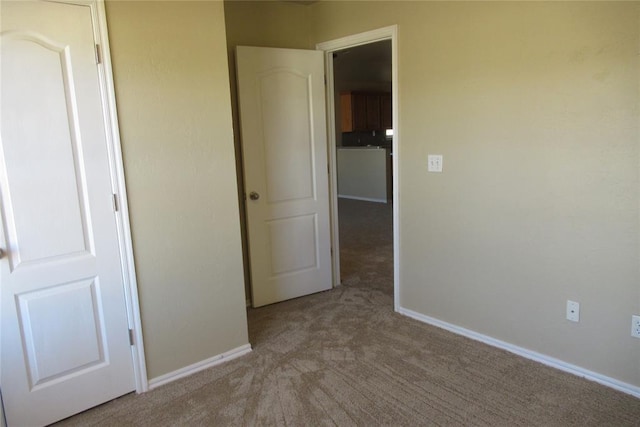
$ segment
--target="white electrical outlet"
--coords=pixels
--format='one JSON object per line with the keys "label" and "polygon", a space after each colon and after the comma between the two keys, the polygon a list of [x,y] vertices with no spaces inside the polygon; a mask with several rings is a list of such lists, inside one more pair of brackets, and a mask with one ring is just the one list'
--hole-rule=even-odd
{"label": "white electrical outlet", "polygon": [[442,172],[443,168],[443,156],[441,155],[428,155],[428,172]]}
{"label": "white electrical outlet", "polygon": [[569,300],[567,301],[566,310],[566,319],[575,322],[579,322],[579,314],[580,308],[579,303],[574,301]]}
{"label": "white electrical outlet", "polygon": [[640,315],[632,315],[632,329],[631,334],[633,337],[640,338]]}

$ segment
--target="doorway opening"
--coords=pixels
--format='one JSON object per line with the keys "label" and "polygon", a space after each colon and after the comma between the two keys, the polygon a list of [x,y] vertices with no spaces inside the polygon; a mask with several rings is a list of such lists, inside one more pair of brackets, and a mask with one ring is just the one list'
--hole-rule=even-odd
{"label": "doorway opening", "polygon": [[319,44],[316,48],[324,51],[327,82],[328,128],[330,179],[334,286],[341,284],[353,284],[365,280],[373,286],[391,292],[390,282],[393,282],[394,310],[399,307],[399,257],[398,188],[397,75],[397,26],[392,26]]}

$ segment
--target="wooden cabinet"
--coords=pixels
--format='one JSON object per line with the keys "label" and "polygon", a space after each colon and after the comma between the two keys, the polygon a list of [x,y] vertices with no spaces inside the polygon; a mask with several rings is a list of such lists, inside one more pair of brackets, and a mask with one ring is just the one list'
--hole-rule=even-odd
{"label": "wooden cabinet", "polygon": [[365,96],[348,94],[344,97],[349,100],[347,108],[342,111],[343,117],[346,115],[350,117],[350,129],[346,130],[347,126],[343,126],[343,132],[365,130],[367,127],[367,105]]}
{"label": "wooden cabinet", "polygon": [[392,101],[391,94],[387,94],[383,94],[380,98],[381,106],[381,124],[383,129],[393,129],[392,114]]}
{"label": "wooden cabinet", "polygon": [[343,92],[340,94],[341,116],[341,128],[342,132],[367,131],[380,130],[392,127],[391,99],[391,95],[387,93],[359,92]]}
{"label": "wooden cabinet", "polygon": [[376,130],[381,129],[381,124],[380,95],[374,94],[365,94],[366,102],[366,130]]}

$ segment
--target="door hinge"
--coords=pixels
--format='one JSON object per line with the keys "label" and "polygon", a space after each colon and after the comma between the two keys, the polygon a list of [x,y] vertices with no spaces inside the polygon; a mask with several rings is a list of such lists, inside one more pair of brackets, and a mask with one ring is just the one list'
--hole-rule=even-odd
{"label": "door hinge", "polygon": [[96,60],[96,64],[100,64],[102,63],[102,59],[101,48],[99,44],[96,44],[95,47]]}
{"label": "door hinge", "polygon": [[116,195],[114,192],[113,197],[113,202],[114,212],[118,212],[119,210],[119,205],[117,193]]}
{"label": "door hinge", "polygon": [[129,341],[131,346],[134,346],[134,336],[133,329],[130,329],[128,330],[129,334]]}
{"label": "door hinge", "polygon": [[326,87],[327,84],[327,77],[325,73],[324,78],[324,83]]}

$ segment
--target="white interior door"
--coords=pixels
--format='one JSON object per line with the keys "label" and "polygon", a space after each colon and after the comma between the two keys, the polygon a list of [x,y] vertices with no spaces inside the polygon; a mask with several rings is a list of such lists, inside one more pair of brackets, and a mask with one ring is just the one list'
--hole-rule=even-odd
{"label": "white interior door", "polygon": [[114,207],[111,175],[95,48],[92,9],[85,4],[43,2],[1,1],[1,96],[0,183],[2,215],[1,237],[3,255],[0,261],[1,317],[1,385],[8,426],[28,426],[48,424],[131,391],[135,389],[132,357]]}
{"label": "white interior door", "polygon": [[241,129],[244,168],[253,307],[261,306],[329,289],[332,285],[326,125],[323,52],[316,51],[250,47],[238,47],[236,51]]}

